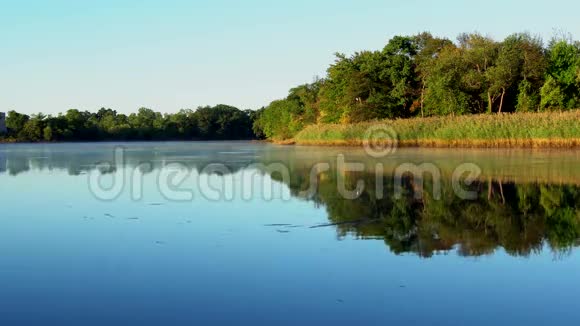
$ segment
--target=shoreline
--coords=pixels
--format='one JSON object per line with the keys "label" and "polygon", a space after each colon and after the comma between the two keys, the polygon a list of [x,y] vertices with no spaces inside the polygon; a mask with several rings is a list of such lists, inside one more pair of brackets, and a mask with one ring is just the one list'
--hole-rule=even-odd
{"label": "shoreline", "polygon": [[[399,140],[396,147],[405,148],[436,148],[481,149],[580,149],[580,138],[548,138],[544,139],[495,139],[491,140],[481,139],[453,140],[431,139],[403,140]],[[196,143],[227,142],[245,142],[259,144],[271,144],[285,146],[314,146],[363,148],[365,145],[365,140],[361,139],[339,140],[298,140],[294,139],[278,140],[257,140],[252,140],[118,140],[96,141],[78,141],[34,142],[0,141],[0,145],[21,144],[33,145],[68,144],[88,143],[92,144],[121,143],[185,143],[189,142]],[[393,146],[392,142],[388,141],[373,141],[372,146]]]}
{"label": "shoreline", "polygon": [[[431,139],[403,140],[397,141],[397,147],[418,148],[456,148],[499,149],[520,148],[524,149],[528,148],[532,149],[536,148],[541,149],[580,149],[580,138],[548,138],[544,139],[475,139],[453,140]],[[301,140],[289,139],[280,141],[273,141],[271,142],[278,145],[321,146],[348,147],[364,147],[365,141],[361,139],[341,140]],[[373,141],[372,146],[393,146],[391,141],[380,142]]]}
{"label": "shoreline", "polygon": [[246,139],[234,139],[230,140],[90,140],[68,141],[49,141],[51,142],[43,141],[34,142],[20,141],[8,141],[0,140],[0,145],[5,144],[68,144],[91,143],[97,144],[104,143],[163,143],[172,142],[176,143],[183,142],[244,142],[260,143],[263,142],[267,142],[266,140]]}
{"label": "shoreline", "polygon": [[284,144],[342,146],[361,146],[366,143],[371,146],[428,147],[457,148],[580,148],[580,110],[531,113],[489,114],[416,118],[388,120],[380,120],[356,123],[310,125],[288,139],[278,142]]}

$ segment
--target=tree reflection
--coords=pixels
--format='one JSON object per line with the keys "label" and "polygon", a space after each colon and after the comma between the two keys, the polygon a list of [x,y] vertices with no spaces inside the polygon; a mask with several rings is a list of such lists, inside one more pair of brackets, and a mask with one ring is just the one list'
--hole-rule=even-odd
{"label": "tree reflection", "polygon": [[[580,192],[576,185],[556,185],[532,183],[520,184],[495,179],[479,180],[469,187],[478,194],[474,200],[464,200],[455,195],[450,182],[442,181],[442,192],[440,200],[434,200],[431,190],[434,181],[426,179],[422,199],[415,199],[416,184],[411,177],[405,177],[403,184],[403,195],[395,200],[392,177],[387,175],[383,176],[384,196],[377,196],[376,184],[381,181],[372,173],[351,173],[341,176],[353,190],[357,180],[364,180],[366,187],[357,199],[351,200],[344,198],[337,193],[337,175],[335,171],[329,171],[318,175],[318,186],[316,192],[306,199],[326,208],[331,224],[336,225],[339,236],[352,235],[364,239],[383,239],[392,252],[399,254],[414,253],[423,257],[430,257],[437,253],[455,250],[462,256],[477,256],[493,254],[500,246],[511,255],[524,256],[540,252],[546,243],[556,252],[563,252],[575,245],[580,237]],[[293,169],[290,186],[293,196],[300,196],[309,186],[309,170]]]}
{"label": "tree reflection", "polygon": [[[166,144],[133,145],[127,150],[122,166],[99,167],[98,162],[114,162],[114,145],[90,145],[96,148],[82,149],[88,145],[62,144],[45,149],[42,145],[21,145],[0,149],[0,173],[15,175],[31,170],[64,170],[73,176],[99,168],[102,174],[113,173],[121,168],[137,169],[143,173],[150,173],[175,162],[202,173],[209,164],[222,163],[231,174],[246,168],[259,161],[265,166],[274,161],[288,168],[290,180],[283,181],[280,174],[265,170],[261,172],[286,184],[294,197],[310,201],[327,210],[330,224],[335,225],[339,236],[352,235],[362,239],[382,239],[392,251],[398,254],[412,253],[425,257],[453,250],[464,256],[479,256],[493,253],[499,248],[504,248],[511,255],[526,256],[540,251],[547,245],[556,252],[562,253],[577,245],[580,237],[580,195],[577,169],[574,165],[579,159],[569,152],[562,165],[522,165],[530,158],[520,153],[505,156],[473,157],[488,174],[474,182],[469,187],[476,195],[473,200],[463,200],[454,193],[449,175],[455,165],[468,160],[463,157],[452,157],[452,152],[430,153],[429,157],[441,168],[442,175],[440,199],[435,199],[433,195],[434,181],[428,177],[423,180],[424,194],[419,198],[415,196],[421,183],[408,175],[403,178],[401,196],[396,197],[392,172],[397,165],[408,160],[410,155],[394,157],[381,162],[390,173],[378,173],[374,171],[337,173],[337,167],[332,161],[336,156],[334,150],[271,148],[246,144],[215,144],[190,146]],[[340,181],[350,190],[355,190],[358,180],[364,180],[365,187],[355,199],[347,199],[338,192]],[[311,167],[318,162],[328,162],[329,169],[321,169],[319,173],[311,175]],[[376,165],[353,154],[348,160],[365,162],[367,168]],[[414,157],[416,165],[425,161],[424,157]],[[522,166],[527,167],[518,173],[512,170]],[[311,189],[312,177],[317,184],[317,188]],[[557,158],[550,158],[549,162],[558,162]]]}
{"label": "tree reflection", "polygon": [[[13,177],[32,170],[64,171],[73,176],[85,174],[96,169],[103,174],[110,174],[122,168],[129,169],[137,169],[142,173],[150,173],[172,163],[178,163],[191,170],[200,171],[209,164],[222,164],[229,172],[234,173],[254,162],[256,148],[249,146],[242,146],[224,145],[220,147],[215,144],[193,148],[188,152],[184,152],[179,143],[175,143],[175,148],[169,145],[162,146],[145,143],[141,145],[130,145],[124,152],[124,159],[123,166],[117,166],[114,156],[116,145],[112,144],[53,144],[49,145],[29,144],[7,145],[0,149],[0,174],[7,173]],[[235,155],[235,160],[226,152],[222,152],[218,150],[231,151],[233,147],[242,154]],[[102,167],[100,163],[107,163],[107,168]]]}

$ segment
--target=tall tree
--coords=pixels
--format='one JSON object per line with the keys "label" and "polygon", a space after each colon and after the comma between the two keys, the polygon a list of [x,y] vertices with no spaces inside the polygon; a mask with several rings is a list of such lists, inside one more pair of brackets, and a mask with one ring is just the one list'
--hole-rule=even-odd
{"label": "tall tree", "polygon": [[[464,57],[464,61],[468,69],[463,78],[464,83],[472,94],[476,97],[483,98],[487,106],[487,112],[493,112],[493,107],[497,99],[501,97],[501,88],[495,80],[498,76],[492,71],[498,57],[499,47],[498,43],[491,39],[478,34],[462,34],[459,38],[460,48]],[[484,107],[478,99],[475,100],[479,107]]]}
{"label": "tall tree", "polygon": [[577,107],[580,103],[580,85],[579,81],[580,61],[580,43],[565,39],[555,39],[550,42],[548,53],[548,63],[546,83],[542,89],[542,108],[551,108],[555,106],[568,109]]}
{"label": "tall tree", "polygon": [[427,115],[437,115],[460,114],[476,111],[472,108],[470,90],[464,83],[463,78],[467,72],[467,66],[461,49],[452,44],[444,47],[440,52],[437,57],[428,68],[425,78],[424,110]]}
{"label": "tall tree", "polygon": [[447,47],[453,46],[450,40],[443,38],[437,38],[428,32],[424,32],[414,37],[413,41],[416,45],[417,53],[414,59],[415,64],[415,68],[419,86],[415,96],[418,96],[418,100],[421,116],[424,116],[425,99],[426,95],[427,81],[434,71],[434,67],[442,51]]}
{"label": "tall tree", "polygon": [[13,110],[8,112],[8,114],[6,118],[6,126],[10,133],[15,134],[22,130],[26,122],[31,118],[27,115],[19,113]]}

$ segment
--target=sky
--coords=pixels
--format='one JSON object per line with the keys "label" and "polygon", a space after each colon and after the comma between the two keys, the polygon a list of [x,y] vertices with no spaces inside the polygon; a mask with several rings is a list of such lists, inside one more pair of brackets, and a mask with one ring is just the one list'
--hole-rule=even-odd
{"label": "sky", "polygon": [[72,108],[93,111],[105,106],[124,113],[134,112],[140,107],[148,107],[161,112],[171,112],[204,105],[227,104],[243,109],[256,109],[285,96],[291,87],[313,81],[316,76],[324,76],[326,69],[333,61],[335,52],[350,54],[360,50],[379,50],[395,35],[412,35],[424,31],[454,39],[462,32],[478,32],[499,39],[515,32],[527,31],[548,40],[557,32],[567,32],[577,39],[580,35],[580,25],[577,18],[580,7],[578,0],[489,0],[475,2],[460,0],[435,1],[417,0],[369,0],[347,1],[336,0],[304,1],[247,0],[243,1],[211,0],[186,1],[118,0],[83,1],[74,0],[15,1],[0,0],[0,111],[14,110],[28,114],[40,112],[55,114]]}

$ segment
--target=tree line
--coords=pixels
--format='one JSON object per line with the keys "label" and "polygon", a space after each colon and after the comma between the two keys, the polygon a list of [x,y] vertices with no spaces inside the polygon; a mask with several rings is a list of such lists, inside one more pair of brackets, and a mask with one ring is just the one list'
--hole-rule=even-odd
{"label": "tree line", "polygon": [[327,75],[312,82],[292,88],[284,99],[277,100],[257,111],[239,109],[225,105],[180,111],[174,114],[164,114],[142,107],[138,113],[127,115],[103,108],[96,113],[74,110],[55,116],[48,116],[41,113],[29,116],[11,110],[5,120],[10,132],[2,138],[18,141],[164,140],[182,140],[213,139],[220,140],[262,138],[279,139],[291,138],[308,125],[323,123],[337,123],[344,124],[383,119],[504,112],[530,112],[573,109],[580,106],[580,43],[568,37],[554,38],[545,46],[542,40],[527,33],[513,34],[500,41],[476,33],[460,35],[456,42],[426,32],[412,36],[394,36],[382,50],[357,52],[350,56],[337,52],[335,61],[327,70]]}
{"label": "tree line", "polygon": [[529,112],[572,109],[580,106],[580,43],[568,37],[553,38],[545,47],[542,40],[527,33],[516,33],[500,41],[476,33],[460,35],[456,42],[427,33],[423,33],[413,36],[394,36],[382,50],[357,52],[351,56],[337,53],[335,62],[328,67],[326,77],[318,79],[311,83],[292,88],[286,98],[275,101],[258,111],[255,130],[269,138],[290,138],[306,126],[319,123],[353,123],[378,119],[505,112]]}
{"label": "tree line", "polygon": [[3,136],[6,140],[35,142],[40,141],[96,141],[119,140],[239,140],[257,138],[252,129],[257,112],[250,110],[243,111],[231,106],[223,105],[200,107],[195,110],[182,110],[174,114],[163,114],[147,108],[140,108],[137,113],[126,115],[105,107],[94,113],[72,109],[63,114],[53,116],[40,113],[31,115],[22,114],[14,111],[9,111],[6,118],[6,125],[8,129],[8,134]]}

